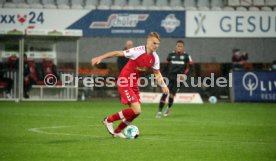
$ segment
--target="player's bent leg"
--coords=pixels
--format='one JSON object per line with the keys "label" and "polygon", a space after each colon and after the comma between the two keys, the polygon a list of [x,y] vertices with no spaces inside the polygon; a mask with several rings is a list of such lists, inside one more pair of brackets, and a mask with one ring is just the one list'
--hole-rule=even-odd
{"label": "player's bent leg", "polygon": [[103,122],[106,127],[106,128],[109,133],[109,134],[113,135],[114,134],[113,123],[113,122],[121,119],[119,113],[120,112],[116,113],[105,118],[104,117],[104,121]]}
{"label": "player's bent leg", "polygon": [[141,107],[140,103],[136,102],[135,103],[131,103],[130,106],[130,107],[136,115],[139,115],[141,112]]}
{"label": "player's bent leg", "polygon": [[161,97],[159,105],[158,111],[156,115],[156,118],[161,118],[162,111],[166,101],[166,99],[168,95],[167,94],[163,94]]}
{"label": "player's bent leg", "polygon": [[120,112],[119,113],[120,116],[122,121],[121,122],[114,131],[114,137],[125,138],[124,134],[122,134],[122,130],[132,122],[141,112],[141,107],[139,102],[134,102],[136,103],[130,103],[130,108],[125,109]]}
{"label": "player's bent leg", "polygon": [[159,112],[161,112],[165,104],[167,96],[167,94],[162,94],[159,105]]}
{"label": "player's bent leg", "polygon": [[174,94],[170,93],[168,104],[168,107],[167,107],[165,112],[164,112],[163,116],[166,117],[168,116],[171,110],[171,108],[173,104],[174,100],[174,96],[176,96]]}
{"label": "player's bent leg", "polygon": [[121,102],[124,104],[129,104],[129,108],[123,110],[109,117],[108,120],[109,121],[121,120],[120,124],[117,127],[114,131],[114,135],[112,136],[116,137],[125,138],[123,134],[121,132],[126,126],[130,124],[132,120],[136,118],[141,112],[139,93],[139,89],[132,88],[126,87],[118,87],[119,92],[121,96]]}
{"label": "player's bent leg", "polygon": [[171,108],[173,104],[174,100],[175,94],[170,93],[168,104],[168,107]]}
{"label": "player's bent leg", "polygon": [[[131,120],[135,114],[134,111],[130,108],[126,108],[128,109],[123,109],[123,110],[110,116],[106,118],[105,118],[103,122],[107,129],[110,134],[113,135],[116,133],[120,133],[122,129],[123,129],[130,123],[126,120]],[[119,120],[121,120],[121,122],[115,130],[114,132],[113,127],[113,122]]]}
{"label": "player's bent leg", "polygon": [[113,123],[114,122],[108,122],[108,118],[106,118],[108,117],[104,118],[103,122],[106,127],[106,128],[109,133],[109,134],[113,135],[114,134]]}

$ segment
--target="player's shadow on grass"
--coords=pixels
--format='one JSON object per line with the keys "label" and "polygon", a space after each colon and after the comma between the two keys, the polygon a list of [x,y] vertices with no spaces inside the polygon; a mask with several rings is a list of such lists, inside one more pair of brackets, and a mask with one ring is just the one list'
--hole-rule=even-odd
{"label": "player's shadow on grass", "polygon": [[188,114],[174,113],[170,115],[167,117],[162,119],[176,119],[180,118],[183,119],[192,117],[192,115]]}

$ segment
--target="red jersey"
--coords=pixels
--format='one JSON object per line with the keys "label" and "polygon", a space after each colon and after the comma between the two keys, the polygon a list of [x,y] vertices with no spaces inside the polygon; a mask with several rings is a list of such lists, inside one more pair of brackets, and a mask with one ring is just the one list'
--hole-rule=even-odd
{"label": "red jersey", "polygon": [[148,70],[150,69],[159,70],[160,68],[160,63],[159,58],[156,52],[154,52],[151,54],[147,54],[146,51],[146,46],[139,46],[137,47],[136,47],[123,51],[125,57],[129,58],[129,60],[127,64],[125,65],[120,74],[119,77],[122,77],[129,78],[131,74],[135,74],[134,77],[134,78],[138,79],[140,75],[144,73]]}
{"label": "red jersey", "polygon": [[[160,63],[159,58],[156,52],[154,52],[151,54],[147,54],[146,51],[146,47],[144,46],[140,46],[138,47],[132,48],[124,51],[124,56],[128,58],[129,58],[129,60],[122,70],[118,78],[118,90],[120,94],[121,98],[121,102],[124,104],[133,103],[137,102],[140,103],[140,98],[139,94],[138,81],[139,76],[149,69],[159,70],[160,68]],[[127,80],[127,82],[122,83],[124,82],[121,80]]]}

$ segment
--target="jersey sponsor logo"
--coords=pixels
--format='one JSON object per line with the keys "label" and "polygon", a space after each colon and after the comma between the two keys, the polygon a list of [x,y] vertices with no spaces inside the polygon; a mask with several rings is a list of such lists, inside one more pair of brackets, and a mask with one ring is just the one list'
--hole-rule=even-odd
{"label": "jersey sponsor logo", "polygon": [[171,61],[172,64],[183,64],[184,66],[185,62],[183,61]]}
{"label": "jersey sponsor logo", "polygon": [[147,68],[139,67],[135,68],[139,71],[147,71]]}
{"label": "jersey sponsor logo", "polygon": [[152,64],[152,58],[149,63]]}
{"label": "jersey sponsor logo", "polygon": [[172,33],[176,28],[180,26],[180,22],[175,16],[175,14],[170,14],[168,15],[167,15],[165,19],[161,21],[161,26],[164,27],[167,33]]}
{"label": "jersey sponsor logo", "polygon": [[183,60],[184,60],[184,56],[180,56],[180,59]]}
{"label": "jersey sponsor logo", "polygon": [[114,27],[125,27],[132,28],[136,27],[139,22],[142,21],[146,21],[149,15],[150,14],[111,14],[108,18],[108,20],[106,21],[95,21],[91,23],[90,28],[95,29],[108,29]]}

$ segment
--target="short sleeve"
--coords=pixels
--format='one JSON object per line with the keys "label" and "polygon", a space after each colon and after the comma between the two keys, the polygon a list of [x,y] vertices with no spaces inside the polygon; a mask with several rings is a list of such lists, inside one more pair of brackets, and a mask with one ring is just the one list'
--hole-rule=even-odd
{"label": "short sleeve", "polygon": [[123,51],[125,57],[130,59],[134,60],[142,54],[146,53],[145,52],[145,46],[139,46],[137,47],[136,47],[126,50]]}
{"label": "short sleeve", "polygon": [[191,56],[189,54],[188,57],[188,63],[191,64],[193,63],[192,60]]}
{"label": "short sleeve", "polygon": [[185,59],[184,60],[185,64],[192,64],[192,59],[190,55],[186,53],[185,55]]}
{"label": "short sleeve", "polygon": [[160,62],[159,57],[156,52],[152,53],[154,54],[155,62],[153,66],[151,67],[155,70],[159,70],[160,68]]}

